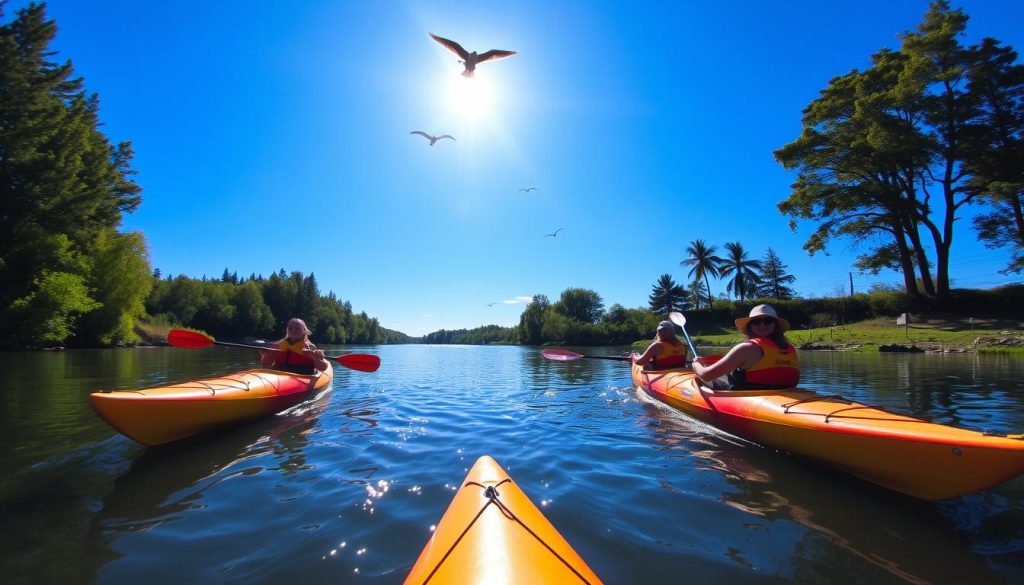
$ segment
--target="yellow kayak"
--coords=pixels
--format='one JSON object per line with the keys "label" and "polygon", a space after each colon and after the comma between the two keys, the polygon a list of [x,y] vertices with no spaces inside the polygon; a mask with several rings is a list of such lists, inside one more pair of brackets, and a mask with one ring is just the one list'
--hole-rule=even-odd
{"label": "yellow kayak", "polygon": [[476,584],[563,585],[581,583],[597,584],[602,582],[493,458],[483,455],[475,463],[406,579],[405,584]]}
{"label": "yellow kayak", "polygon": [[691,416],[741,438],[808,458],[893,490],[926,500],[942,500],[989,488],[1024,473],[1024,434],[996,435],[939,424],[831,395],[796,388],[772,390],[712,390],[699,384],[693,372],[687,369],[648,371],[635,364],[632,369],[633,384],[650,396]]}
{"label": "yellow kayak", "polygon": [[216,377],[138,390],[97,392],[89,395],[89,402],[94,411],[117,431],[145,445],[153,446],[171,442],[224,426],[275,414],[314,397],[322,390],[330,387],[333,377],[333,368],[329,365],[327,370],[317,375],[303,375],[268,369],[247,370]]}

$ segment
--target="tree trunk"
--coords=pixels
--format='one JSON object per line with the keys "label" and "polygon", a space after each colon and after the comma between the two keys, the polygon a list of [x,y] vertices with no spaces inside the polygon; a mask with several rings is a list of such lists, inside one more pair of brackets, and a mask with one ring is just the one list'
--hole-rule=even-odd
{"label": "tree trunk", "polygon": [[898,222],[894,222],[894,237],[899,255],[899,259],[904,279],[904,285],[908,295],[915,299],[919,299],[923,296],[917,285],[915,274],[915,267],[907,241],[905,232],[902,227]]}

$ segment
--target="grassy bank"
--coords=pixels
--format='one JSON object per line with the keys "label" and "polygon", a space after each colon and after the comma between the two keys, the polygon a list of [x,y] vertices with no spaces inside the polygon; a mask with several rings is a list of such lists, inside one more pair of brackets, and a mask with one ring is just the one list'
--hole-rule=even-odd
{"label": "grassy bank", "polygon": [[[946,351],[961,352],[968,351],[1018,353],[1024,354],[1024,324],[1013,320],[1001,319],[967,319],[937,315],[912,315],[908,326],[896,325],[895,320],[877,319],[828,327],[793,327],[786,336],[801,349],[829,349],[855,351],[877,351],[884,346],[896,346],[900,348],[916,348],[926,351]],[[743,337],[730,325],[706,326],[688,331],[696,345],[729,347],[741,341]]]}

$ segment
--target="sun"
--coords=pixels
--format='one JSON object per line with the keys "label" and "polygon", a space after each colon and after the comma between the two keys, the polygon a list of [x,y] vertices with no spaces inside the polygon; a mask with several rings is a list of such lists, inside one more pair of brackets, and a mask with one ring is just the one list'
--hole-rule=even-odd
{"label": "sun", "polygon": [[492,82],[483,77],[467,78],[459,75],[452,77],[448,84],[446,101],[453,114],[464,120],[472,120],[477,121],[489,118],[493,112],[495,94]]}

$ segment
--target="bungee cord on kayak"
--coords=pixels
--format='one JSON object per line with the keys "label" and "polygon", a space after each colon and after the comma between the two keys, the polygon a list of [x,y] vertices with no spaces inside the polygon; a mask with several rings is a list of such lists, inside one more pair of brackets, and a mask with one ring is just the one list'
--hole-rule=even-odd
{"label": "bungee cord on kayak", "polygon": [[596,585],[602,582],[565,539],[493,458],[485,455],[480,457],[469,472],[405,580],[406,584],[459,585],[466,583],[520,583],[561,585],[570,581]]}
{"label": "bungee cord on kayak", "polygon": [[505,483],[511,483],[511,479],[507,478],[490,487],[472,480],[464,483],[463,487],[473,486],[483,488],[487,501],[479,510],[472,520],[455,540],[424,581],[424,585],[429,582],[481,516],[490,505],[495,505],[506,518],[517,523],[532,536],[584,583],[590,584],[589,580],[573,567],[571,563],[561,555],[523,521],[507,506],[501,500],[497,487]]}

